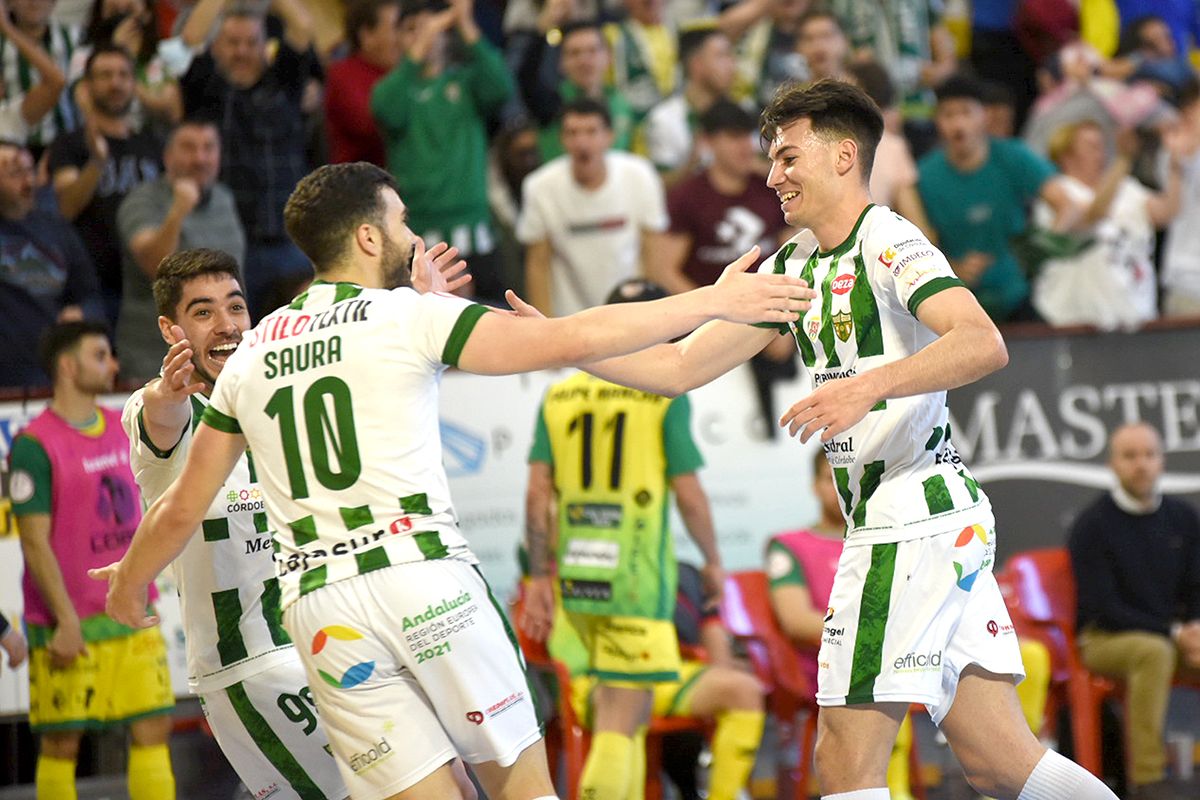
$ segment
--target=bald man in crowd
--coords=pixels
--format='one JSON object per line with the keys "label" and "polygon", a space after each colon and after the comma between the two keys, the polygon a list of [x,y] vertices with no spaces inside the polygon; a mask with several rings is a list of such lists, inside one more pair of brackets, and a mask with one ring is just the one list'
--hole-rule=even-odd
{"label": "bald man in crowd", "polygon": [[1074,524],[1068,544],[1077,584],[1079,641],[1083,663],[1093,672],[1120,680],[1127,686],[1126,722],[1136,800],[1168,800],[1182,796],[1165,780],[1166,756],[1163,733],[1172,683],[1178,673],[1200,680],[1200,519],[1192,505],[1161,493],[1160,482],[1164,469],[1163,445],[1157,430],[1144,422],[1123,425],[1113,432],[1109,444],[1109,465],[1116,477],[1113,488],[1084,509]]}

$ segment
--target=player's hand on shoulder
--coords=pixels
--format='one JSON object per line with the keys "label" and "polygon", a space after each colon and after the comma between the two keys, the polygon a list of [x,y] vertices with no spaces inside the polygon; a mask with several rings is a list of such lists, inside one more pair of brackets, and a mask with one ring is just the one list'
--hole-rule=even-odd
{"label": "player's hand on shoulder", "polygon": [[809,395],[792,405],[781,417],[780,426],[788,428],[788,434],[805,442],[820,431],[820,442],[826,442],[859,422],[882,398],[872,385],[869,372],[853,377],[826,381]]}
{"label": "player's hand on shoulder", "polygon": [[718,317],[730,322],[754,324],[761,322],[795,322],[807,311],[816,293],[804,281],[795,277],[770,273],[751,273],[747,272],[758,260],[761,248],[754,246],[731,264],[727,265],[714,286],[719,300]]}

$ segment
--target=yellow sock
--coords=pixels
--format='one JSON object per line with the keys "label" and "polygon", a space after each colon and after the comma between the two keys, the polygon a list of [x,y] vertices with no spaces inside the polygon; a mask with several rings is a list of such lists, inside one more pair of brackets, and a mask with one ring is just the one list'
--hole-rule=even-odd
{"label": "yellow sock", "polygon": [[1051,658],[1048,648],[1039,641],[1028,639],[1020,642],[1020,651],[1026,674],[1026,678],[1018,684],[1016,689],[1024,717],[1035,735],[1040,735],[1043,724],[1049,684],[1051,675]]}
{"label": "yellow sock", "polygon": [[718,715],[712,745],[713,760],[710,778],[709,795],[710,800],[733,800],[747,783],[753,767],[763,731],[765,715],[762,711],[755,711],[734,709]]}
{"label": "yellow sock", "polygon": [[579,794],[581,800],[625,800],[629,788],[632,769],[634,739],[612,731],[600,731],[593,734],[591,746],[580,781]]}
{"label": "yellow sock", "polygon": [[131,745],[129,758],[128,777],[128,788],[131,800],[175,800],[175,782],[167,744],[147,746]]}
{"label": "yellow sock", "polygon": [[892,798],[896,800],[911,800],[910,761],[913,733],[911,715],[906,715],[899,729],[889,760],[887,770],[887,785]]}
{"label": "yellow sock", "polygon": [[36,795],[39,800],[77,800],[75,779],[76,763],[73,759],[62,759],[40,755],[36,765]]}
{"label": "yellow sock", "polygon": [[644,800],[645,796],[647,771],[647,762],[646,743],[648,726],[639,726],[634,735],[633,742],[631,766],[629,780],[629,786],[626,796],[627,800]]}

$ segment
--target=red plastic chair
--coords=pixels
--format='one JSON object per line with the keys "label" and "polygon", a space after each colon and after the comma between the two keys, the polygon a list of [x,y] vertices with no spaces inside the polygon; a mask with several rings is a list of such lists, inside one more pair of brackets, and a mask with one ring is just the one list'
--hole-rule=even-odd
{"label": "red plastic chair", "polygon": [[1048,697],[1047,718],[1052,725],[1064,707],[1069,709],[1075,758],[1078,763],[1097,776],[1102,776],[1101,707],[1105,700],[1118,694],[1117,684],[1089,672],[1080,660],[1076,640],[1076,583],[1066,548],[1049,548],[1023,552],[1011,556],[997,577],[1018,635],[1036,638],[1048,647],[1051,657],[1051,683]]}
{"label": "red plastic chair", "polygon": [[[566,784],[565,800],[579,800],[579,783],[590,747],[591,733],[578,717],[570,698],[571,676],[565,664],[552,658],[545,643],[532,639],[519,623],[522,618],[523,586],[517,597],[510,605],[510,617],[520,646],[528,665],[552,674],[558,686],[554,719],[547,721],[547,751],[552,773],[556,772],[557,759],[560,752],[564,763]],[[647,736],[647,773],[646,800],[661,800],[664,794],[661,779],[662,767],[662,743],[664,735],[689,731],[708,733],[708,725],[702,720],[685,717],[655,717],[651,719]]]}

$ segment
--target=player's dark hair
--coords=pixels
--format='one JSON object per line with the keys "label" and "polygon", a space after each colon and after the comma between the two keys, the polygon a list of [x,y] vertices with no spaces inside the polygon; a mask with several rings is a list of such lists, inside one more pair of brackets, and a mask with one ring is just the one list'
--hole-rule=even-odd
{"label": "player's dark hair", "polygon": [[739,105],[729,100],[718,100],[699,117],[699,129],[706,134],[712,134],[721,132],[738,133],[752,133],[757,126],[754,116]]}
{"label": "player's dark hair", "polygon": [[347,250],[349,242],[358,226],[366,222],[384,229],[385,203],[380,191],[386,188],[397,191],[397,185],[390,173],[366,161],[321,166],[297,183],[283,210],[286,232],[312,262],[318,275],[334,267]]}
{"label": "player's dark hair", "polygon": [[760,134],[765,145],[770,142],[778,129],[803,119],[809,119],[813,132],[827,139],[853,139],[857,145],[859,168],[864,185],[869,181],[876,151],[883,132],[884,123],[879,107],[862,89],[845,82],[826,79],[807,86],[792,81],[782,85],[760,116]]}
{"label": "player's dark hair", "polygon": [[57,323],[44,331],[40,338],[38,354],[41,365],[52,383],[56,380],[58,361],[61,355],[76,349],[84,337],[91,335],[101,335],[111,340],[109,329],[105,322],[93,320],[74,321]]}
{"label": "player's dark hair", "polygon": [[180,251],[169,255],[160,262],[152,286],[152,291],[158,314],[172,320],[176,319],[176,309],[183,295],[184,286],[193,279],[207,275],[230,276],[242,284],[238,262],[232,255],[218,249],[196,248]]}
{"label": "player's dark hair", "polygon": [[585,97],[580,97],[563,104],[559,113],[560,124],[570,114],[586,116],[591,115],[599,116],[603,122],[605,127],[611,130],[612,126],[612,119],[607,105],[591,98]]}
{"label": "player's dark hair", "polygon": [[963,73],[958,73],[945,79],[935,90],[936,99],[939,104],[951,100],[973,100],[981,104],[985,101],[985,90],[981,81],[970,75]]}
{"label": "player's dark hair", "polygon": [[386,7],[393,6],[399,9],[401,5],[401,0],[351,0],[346,7],[344,22],[344,35],[351,48],[351,52],[357,52],[361,49],[360,32],[363,28],[373,28],[379,24],[380,11]]}

